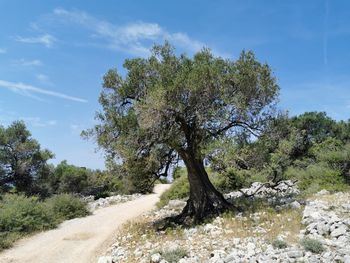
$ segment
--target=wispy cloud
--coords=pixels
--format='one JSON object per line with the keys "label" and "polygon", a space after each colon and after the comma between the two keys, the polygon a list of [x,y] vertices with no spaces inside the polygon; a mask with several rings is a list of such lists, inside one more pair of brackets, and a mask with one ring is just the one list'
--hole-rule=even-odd
{"label": "wispy cloud", "polygon": [[0,88],[5,88],[18,93],[18,92],[23,95],[32,95],[32,93],[37,94],[41,94],[49,96],[51,96],[59,98],[78,102],[87,103],[88,101],[84,99],[67,95],[65,94],[49,90],[40,88],[30,85],[25,84],[20,82],[14,83],[16,82],[12,82],[1,80],[0,81]]}
{"label": "wispy cloud", "polygon": [[0,124],[5,126],[10,125],[13,121],[18,120],[23,120],[28,126],[37,127],[50,127],[55,126],[59,123],[55,120],[44,120],[40,117],[31,117],[19,115],[17,112],[5,110],[1,108],[0,109]]}
{"label": "wispy cloud", "polygon": [[19,119],[23,120],[25,122],[30,125],[34,127],[44,127],[55,126],[57,125],[57,121],[56,120],[52,120],[44,121],[39,117],[19,117]]}
{"label": "wispy cloud", "polygon": [[42,61],[37,59],[32,60],[28,60],[21,58],[23,59],[15,60],[13,62],[14,65],[23,66],[41,66],[43,65]]}
{"label": "wispy cloud", "polygon": [[24,43],[35,44],[41,44],[49,48],[53,46],[54,42],[56,42],[56,38],[49,34],[44,34],[44,35],[33,37],[26,37],[16,36],[15,39],[16,41]]}
{"label": "wispy cloud", "polygon": [[0,48],[0,54],[3,54],[7,53],[7,50],[3,48]]}
{"label": "wispy cloud", "polygon": [[168,39],[174,45],[190,52],[194,52],[199,50],[206,45],[202,42],[194,39],[182,32],[170,32],[156,23],[149,23],[140,21],[122,25],[113,24],[104,20],[100,20],[82,11],[71,11],[61,8],[56,8],[53,13],[53,19],[59,19],[62,23],[76,24],[92,32],[92,36],[96,39],[102,39],[108,48],[117,50],[137,55],[147,55],[151,46],[156,42],[161,42]]}
{"label": "wispy cloud", "polygon": [[43,84],[52,86],[53,84],[50,80],[50,79],[47,75],[43,74],[37,74],[36,77],[39,82]]}

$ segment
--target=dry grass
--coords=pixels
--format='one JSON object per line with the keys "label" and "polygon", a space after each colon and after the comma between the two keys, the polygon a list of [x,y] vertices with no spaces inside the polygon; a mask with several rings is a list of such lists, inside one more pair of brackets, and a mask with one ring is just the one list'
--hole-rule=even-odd
{"label": "dry grass", "polygon": [[[301,229],[301,210],[285,210],[278,212],[270,208],[262,207],[254,212],[248,213],[243,216],[236,216],[231,213],[223,214],[221,223],[217,224],[214,219],[213,224],[220,225],[222,231],[218,237],[219,240],[231,240],[235,238],[257,237],[268,241],[270,244],[282,234],[285,241],[289,244],[294,244],[298,243],[298,235]],[[148,217],[143,217],[136,221],[132,221],[127,223],[120,232],[117,242],[118,245],[128,249],[128,259],[124,262],[138,262],[139,258],[135,257],[134,252],[137,248],[143,248],[146,246],[148,251],[159,251],[163,249],[162,246],[168,242],[178,242],[184,249],[188,245],[188,241],[184,233],[184,229],[180,227],[163,231],[157,232],[152,225],[152,218]],[[200,226],[197,232],[191,242],[191,247],[203,247],[203,236],[210,237]],[[210,243],[205,245],[207,253],[198,255],[204,259],[209,257],[209,253],[215,248],[215,243]]]}

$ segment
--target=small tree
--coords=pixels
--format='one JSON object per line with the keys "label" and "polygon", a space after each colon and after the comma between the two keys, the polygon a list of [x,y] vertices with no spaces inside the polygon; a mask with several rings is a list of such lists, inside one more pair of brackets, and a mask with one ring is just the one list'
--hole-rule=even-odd
{"label": "small tree", "polygon": [[209,49],[204,49],[190,58],[185,55],[176,56],[171,46],[167,43],[162,46],[155,46],[150,57],[146,59],[141,58],[129,59],[123,64],[128,73],[124,79],[116,70],[109,70],[104,77],[103,90],[99,100],[104,110],[96,115],[100,123],[90,130],[82,133],[86,136],[95,136],[99,145],[106,150],[107,154],[121,158],[126,163],[141,161],[145,163],[143,171],[156,176],[168,174],[170,166],[181,159],[186,166],[190,185],[190,196],[182,213],[174,219],[180,223],[190,218],[198,222],[207,216],[219,213],[231,206],[211,183],[204,166],[205,152],[207,145],[224,136],[230,137],[243,131],[255,134],[262,128],[266,119],[270,118],[279,89],[268,65],[259,63],[252,52],[243,52],[236,61],[213,56]]}
{"label": "small tree", "polygon": [[43,181],[43,177],[47,177],[49,173],[49,168],[46,161],[53,158],[53,154],[47,150],[41,150],[40,145],[36,140],[32,138],[24,123],[19,121],[13,123],[7,128],[0,126],[0,189],[7,190],[13,188],[18,192],[23,192],[27,194],[40,194],[39,184]]}

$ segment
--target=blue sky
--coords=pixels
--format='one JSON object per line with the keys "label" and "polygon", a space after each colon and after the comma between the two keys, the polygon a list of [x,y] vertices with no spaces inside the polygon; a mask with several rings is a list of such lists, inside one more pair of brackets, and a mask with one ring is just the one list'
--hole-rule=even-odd
{"label": "blue sky", "polygon": [[94,168],[104,168],[103,152],[95,152],[96,145],[92,142],[83,141],[79,135],[81,130],[93,126],[95,111],[99,109],[97,99],[101,89],[102,75],[110,68],[116,67],[120,72],[125,57],[147,56],[149,47],[154,43],[162,43],[166,38],[180,51],[190,55],[204,46],[211,48],[215,54],[235,59],[243,48],[254,50],[258,59],[271,65],[281,87],[280,108],[289,111],[292,116],[307,111],[324,111],[337,120],[350,118],[350,14],[350,2],[345,0],[322,0],[306,1],[302,0],[226,1],[140,1],[38,1],[0,0],[0,124],[7,125],[20,118],[26,122],[33,135],[42,145],[55,153],[54,164],[66,159],[73,164]]}

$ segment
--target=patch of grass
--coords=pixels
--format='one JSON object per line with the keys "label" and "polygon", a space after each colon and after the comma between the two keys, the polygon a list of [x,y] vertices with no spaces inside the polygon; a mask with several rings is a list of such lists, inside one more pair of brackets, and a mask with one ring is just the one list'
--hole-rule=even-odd
{"label": "patch of grass", "polygon": [[278,239],[277,239],[273,241],[272,244],[273,247],[279,249],[283,249],[288,247],[288,245],[285,241]]}
{"label": "patch of grass", "polygon": [[15,233],[7,232],[3,232],[1,233],[0,234],[0,251],[4,249],[10,248],[14,242],[22,236],[20,233],[14,232]]}
{"label": "patch of grass", "polygon": [[166,205],[167,205],[170,200],[187,198],[189,195],[189,183],[186,175],[182,175],[174,181],[169,189],[163,193],[160,197],[160,200],[157,205],[160,208]]}
{"label": "patch of grass", "polygon": [[48,199],[44,201],[40,201],[37,197],[28,197],[21,195],[5,194],[0,201],[0,250],[8,248],[18,239],[21,237],[37,231],[47,230],[55,227],[64,220],[87,215],[88,211],[86,207],[86,204],[79,199],[70,195],[59,195]]}
{"label": "patch of grass", "polygon": [[177,249],[163,251],[161,254],[162,256],[167,262],[172,263],[176,263],[182,258],[183,258],[188,255],[188,252],[185,250],[181,248],[177,248]]}
{"label": "patch of grass", "polygon": [[308,238],[304,238],[301,242],[301,244],[307,252],[308,251],[309,251],[313,253],[318,254],[322,253],[324,250],[324,248],[321,242],[315,239]]}

